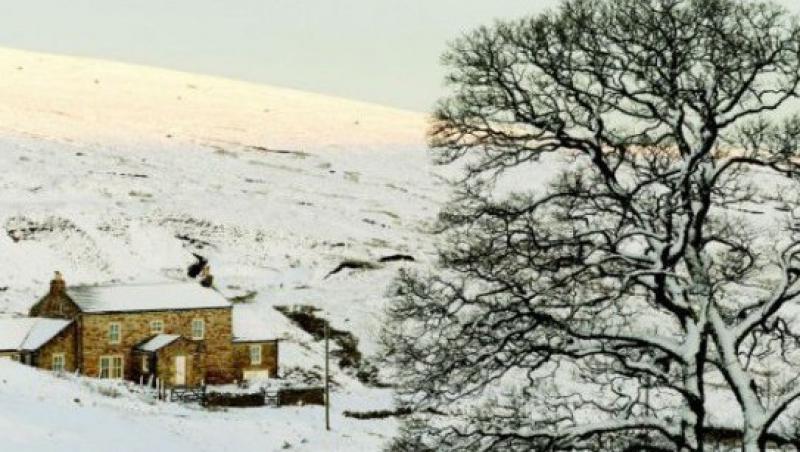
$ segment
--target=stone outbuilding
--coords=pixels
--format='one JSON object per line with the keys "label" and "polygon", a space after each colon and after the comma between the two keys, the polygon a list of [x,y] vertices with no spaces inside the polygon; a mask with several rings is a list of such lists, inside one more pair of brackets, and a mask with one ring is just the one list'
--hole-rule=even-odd
{"label": "stone outbuilding", "polygon": [[252,306],[242,307],[233,310],[234,335],[233,339],[234,353],[234,366],[237,370],[236,379],[241,380],[256,380],[276,377],[279,369],[279,347],[280,343],[278,339],[266,335],[265,323],[276,323],[272,320],[265,319],[253,312]]}
{"label": "stone outbuilding", "polygon": [[76,338],[74,322],[69,320],[42,318],[22,318],[0,319],[0,358],[12,359],[26,364],[59,372],[72,372],[76,370],[75,342]]}
{"label": "stone outbuilding", "polygon": [[240,339],[234,338],[234,363],[237,370],[237,379],[242,380],[253,380],[273,378],[277,377],[278,365],[278,357],[279,341],[276,339],[260,339],[256,340]]}

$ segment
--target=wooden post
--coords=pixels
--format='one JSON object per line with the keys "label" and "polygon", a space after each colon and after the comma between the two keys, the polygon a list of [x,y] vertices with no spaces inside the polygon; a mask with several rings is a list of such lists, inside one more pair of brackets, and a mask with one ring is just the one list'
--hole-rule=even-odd
{"label": "wooden post", "polygon": [[327,322],[324,329],[325,341],[325,379],[324,383],[325,399],[325,420],[326,430],[330,431],[330,405],[329,370],[329,327]]}

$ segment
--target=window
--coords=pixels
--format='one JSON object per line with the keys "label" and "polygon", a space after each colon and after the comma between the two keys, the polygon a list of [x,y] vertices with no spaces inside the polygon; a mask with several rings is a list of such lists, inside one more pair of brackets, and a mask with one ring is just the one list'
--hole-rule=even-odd
{"label": "window", "polygon": [[119,344],[121,340],[121,328],[119,323],[114,322],[109,324],[108,337],[110,344]]}
{"label": "window", "polygon": [[52,371],[57,372],[63,372],[65,369],[65,353],[56,353],[52,355]]}
{"label": "window", "polygon": [[191,324],[192,330],[192,338],[196,340],[203,339],[204,337],[204,321],[201,319],[194,319]]}
{"label": "window", "polygon": [[262,349],[261,345],[250,345],[249,348],[250,361],[251,365],[260,365],[262,362]]}
{"label": "window", "polygon": [[100,362],[99,377],[109,379],[121,379],[123,376],[123,360],[122,356],[115,355],[117,356],[100,356]]}
{"label": "window", "polygon": [[149,373],[149,359],[147,355],[142,355],[142,360],[141,365],[142,373]]}
{"label": "window", "polygon": [[152,334],[160,334],[164,332],[164,324],[162,320],[152,320],[150,323],[150,329]]}

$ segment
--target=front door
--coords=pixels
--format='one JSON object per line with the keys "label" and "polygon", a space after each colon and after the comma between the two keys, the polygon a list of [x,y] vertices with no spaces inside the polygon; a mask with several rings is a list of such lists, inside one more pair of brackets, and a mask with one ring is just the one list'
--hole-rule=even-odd
{"label": "front door", "polygon": [[177,385],[186,385],[186,356],[177,356],[174,358],[175,362],[175,371],[173,384]]}

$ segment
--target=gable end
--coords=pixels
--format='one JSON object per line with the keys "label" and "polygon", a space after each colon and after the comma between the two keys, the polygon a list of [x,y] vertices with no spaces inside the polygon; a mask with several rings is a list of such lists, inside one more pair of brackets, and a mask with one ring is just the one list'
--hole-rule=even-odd
{"label": "gable end", "polygon": [[29,316],[34,317],[60,318],[69,319],[73,319],[82,312],[79,307],[69,296],[64,293],[48,293],[32,306],[29,311]]}

